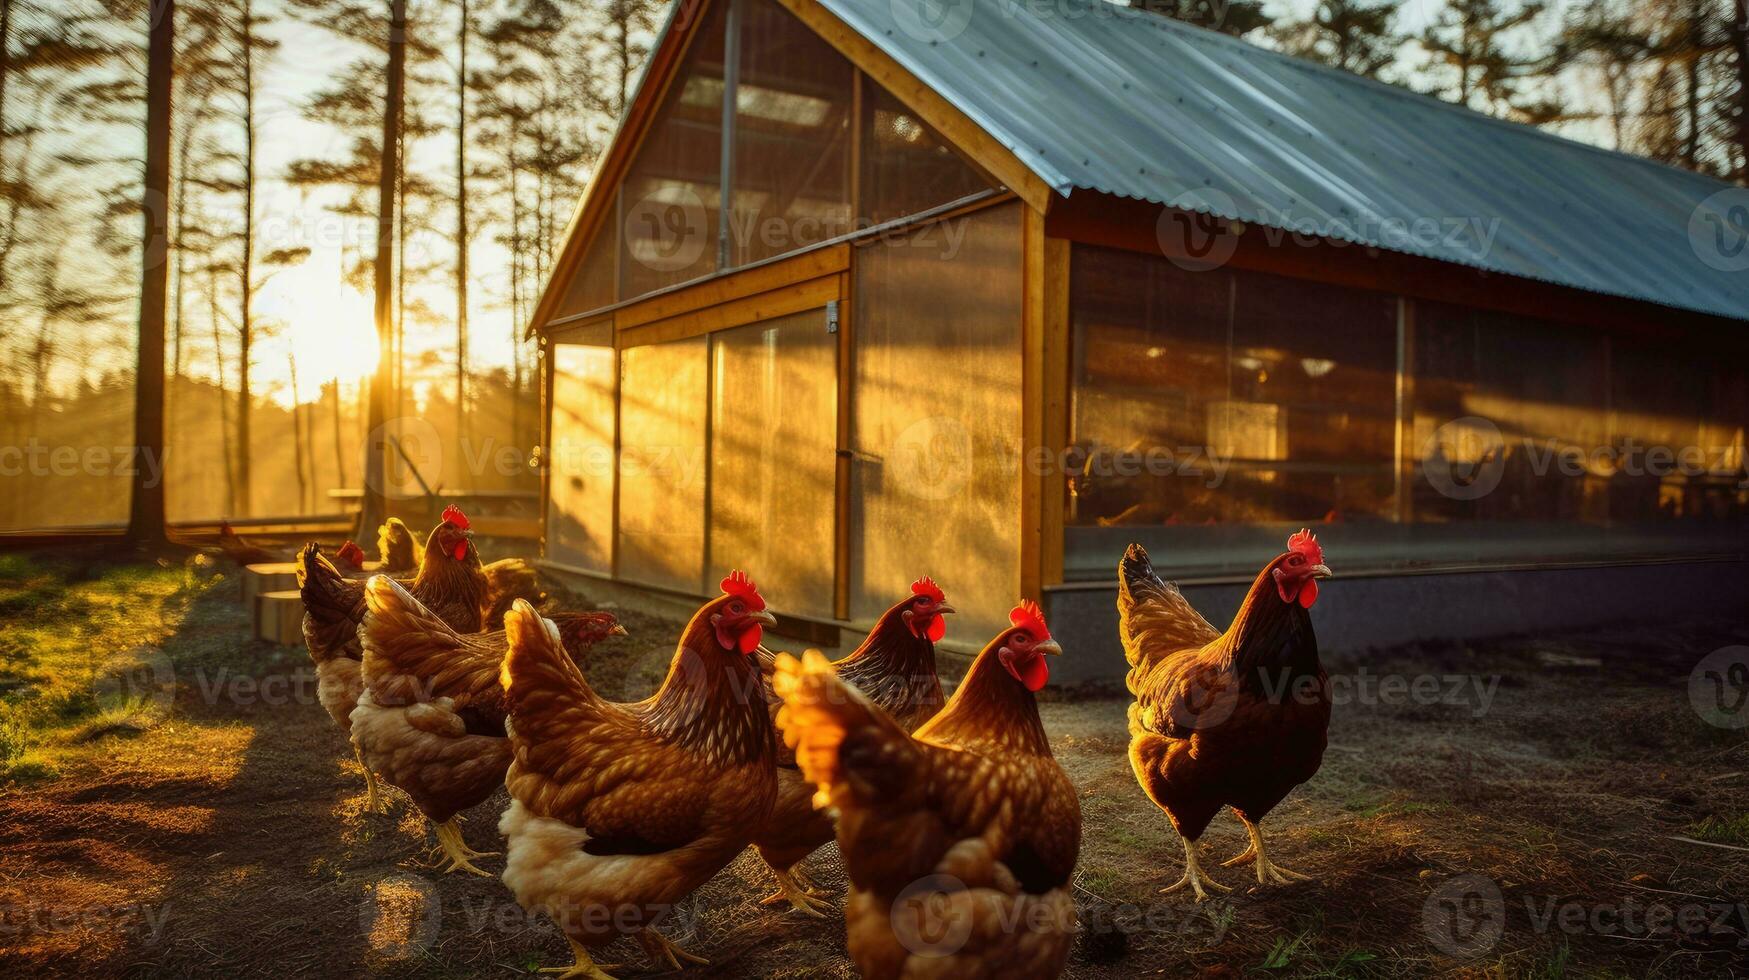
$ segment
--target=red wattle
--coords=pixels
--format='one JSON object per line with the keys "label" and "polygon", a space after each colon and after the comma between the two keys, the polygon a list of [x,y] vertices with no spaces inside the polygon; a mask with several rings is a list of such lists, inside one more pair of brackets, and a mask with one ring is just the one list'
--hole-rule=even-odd
{"label": "red wattle", "polygon": [[926,631],[927,638],[932,642],[939,642],[945,634],[946,625],[944,619],[940,615],[933,617]]}
{"label": "red wattle", "polygon": [[1310,610],[1317,599],[1319,588],[1316,579],[1309,579],[1302,586],[1299,592],[1298,600],[1302,607]]}
{"label": "red wattle", "polygon": [[1042,689],[1048,680],[1048,665],[1042,656],[1034,654],[1021,663],[1017,665],[1013,656],[1008,649],[999,650],[999,656],[1005,668],[1030,691],[1036,692]]}
{"label": "red wattle", "polygon": [[740,634],[737,643],[739,651],[744,654],[751,654],[759,645],[762,639],[763,626],[755,624]]}
{"label": "red wattle", "polygon": [[458,542],[455,547],[453,553],[455,560],[460,561],[465,560],[467,552],[467,545],[465,541],[463,542]]}

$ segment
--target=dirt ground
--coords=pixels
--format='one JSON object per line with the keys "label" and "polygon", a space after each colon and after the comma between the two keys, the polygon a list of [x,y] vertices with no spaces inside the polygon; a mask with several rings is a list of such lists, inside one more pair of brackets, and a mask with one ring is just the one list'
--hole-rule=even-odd
{"label": "dirt ground", "polygon": [[[1085,831],[1076,887],[1083,927],[1067,976],[1749,976],[1749,744],[1743,732],[1703,721],[1690,695],[1698,664],[1712,651],[1749,641],[1749,625],[1741,620],[1327,656],[1338,696],[1323,770],[1267,819],[1273,858],[1315,880],[1262,889],[1247,869],[1217,866],[1245,844],[1238,821],[1223,815],[1204,838],[1205,868],[1235,891],[1204,904],[1156,893],[1182,873],[1182,852],[1165,818],[1139,792],[1125,760],[1124,701],[1116,691],[1053,692],[1042,713],[1059,757],[1082,792]],[[88,556],[76,560],[0,557],[1,704],[12,711],[0,793],[0,976],[510,976],[569,962],[563,940],[539,917],[523,913],[497,879],[437,874],[429,828],[403,796],[384,815],[364,812],[361,776],[343,735],[317,704],[305,651],[250,641],[233,569],[223,563],[137,570]],[[720,874],[682,907],[668,935],[714,965],[689,971],[699,977],[851,977],[841,919],[817,921],[756,903],[770,883],[750,853]],[[604,694],[639,697],[659,679],[680,624],[621,609],[631,635],[595,650],[588,671]],[[503,794],[466,815],[465,834],[476,849],[498,850]],[[72,664],[109,662],[136,662],[120,704],[110,681]],[[653,974],[627,942],[607,950],[627,977]],[[817,880],[843,882],[830,847],[809,860]],[[81,688],[95,691],[95,703],[71,710]],[[1119,656],[1114,647],[1066,656]]]}

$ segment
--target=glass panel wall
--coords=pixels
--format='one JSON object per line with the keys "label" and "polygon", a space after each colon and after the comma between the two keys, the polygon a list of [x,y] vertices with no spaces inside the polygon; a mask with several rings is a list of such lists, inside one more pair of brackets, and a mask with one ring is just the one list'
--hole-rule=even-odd
{"label": "glass panel wall", "polygon": [[[733,144],[733,185],[726,228],[720,228],[723,172],[721,128],[726,89],[723,67],[728,0],[715,0],[613,201],[613,208],[566,288],[557,316],[588,312],[672,286],[798,250],[869,226],[904,218],[991,188],[991,183],[888,91],[864,75],[861,118],[854,118],[855,67],[774,0],[740,0],[741,29]],[[728,232],[727,264],[719,268],[719,230]],[[852,164],[859,143],[861,165]]]}
{"label": "glass panel wall", "polygon": [[709,369],[708,336],[702,336],[621,351],[619,577],[630,581],[661,586],[692,593],[702,591],[705,541],[706,439]]}
{"label": "glass panel wall", "polygon": [[885,89],[865,78],[863,116],[861,127],[860,217],[865,225],[872,226],[938,207],[990,188],[991,184],[936,133]]}
{"label": "glass panel wall", "polygon": [[612,347],[556,344],[552,347],[553,377],[547,541],[548,554],[557,562],[604,573],[612,571],[612,530],[615,471],[613,449],[615,360]]}
{"label": "glass panel wall", "polygon": [[613,304],[616,300],[617,257],[618,247],[618,221],[614,215],[609,215],[593,241],[556,312],[556,318],[594,311]]}
{"label": "glass panel wall", "polygon": [[[1416,302],[1399,329],[1396,297],[1241,270],[1187,271],[1162,257],[1077,246],[1072,255],[1072,418],[1067,493],[1066,576],[1105,578],[1122,547],[1133,539],[1166,550],[1179,574],[1245,572],[1294,528],[1327,526],[1350,568],[1741,550],[1749,504],[1743,449],[1748,384],[1737,369],[1742,353],[1609,336],[1601,331],[1442,304]],[[1398,362],[1411,370],[1399,387]]]}
{"label": "glass panel wall", "polygon": [[852,492],[851,617],[866,620],[882,614],[922,574],[932,575],[963,614],[951,627],[959,638],[973,641],[998,629],[1019,593],[1021,398],[1020,204],[1009,204],[960,217],[926,235],[880,241],[859,252],[856,294]]}
{"label": "glass panel wall", "polygon": [[707,22],[700,26],[689,51],[619,190],[618,224],[621,240],[618,296],[629,298],[706,275],[716,270],[716,245],[721,193],[721,138],[724,89],[723,58],[727,2],[712,3]]}
{"label": "glass panel wall", "polygon": [[837,391],[837,335],[827,331],[825,309],[818,309],[714,334],[710,514],[708,583],[736,568],[748,569],[775,610],[827,618],[833,617]]}
{"label": "glass panel wall", "polygon": [[775,2],[743,0],[740,64],[736,100],[733,197],[729,231],[732,264],[739,266],[793,251],[849,232],[851,212],[849,168],[853,66],[825,41]]}

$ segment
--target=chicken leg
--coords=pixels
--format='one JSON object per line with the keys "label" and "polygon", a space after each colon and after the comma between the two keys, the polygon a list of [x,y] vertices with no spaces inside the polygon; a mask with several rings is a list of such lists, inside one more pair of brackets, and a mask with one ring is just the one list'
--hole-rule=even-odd
{"label": "chicken leg", "polygon": [[367,812],[374,813],[380,813],[386,810],[379,788],[379,782],[373,771],[364,761],[361,748],[355,743],[355,756],[364,775],[367,789],[367,799],[366,804]]}
{"label": "chicken leg", "polygon": [[1196,902],[1200,903],[1209,898],[1204,887],[1221,892],[1230,892],[1232,889],[1205,877],[1200,867],[1195,844],[1188,839],[1181,836],[1181,840],[1184,845],[1186,858],[1186,870],[1184,875],[1177,883],[1160,890],[1159,894],[1171,894],[1181,890],[1188,886],[1193,890]]}
{"label": "chicken leg", "polygon": [[787,899],[793,907],[807,915],[817,918],[825,918],[824,910],[830,907],[826,901],[827,893],[812,886],[798,868],[782,870],[773,867],[772,871],[779,887],[779,891],[762,899],[761,905],[771,905]]}
{"label": "chicken leg", "polygon": [[664,937],[653,929],[646,928],[637,934],[638,941],[651,961],[660,965],[665,963],[669,969],[677,971],[683,969],[681,961],[697,965],[709,965],[709,961],[686,951]]}
{"label": "chicken leg", "polygon": [[479,869],[471,863],[471,858],[490,856],[494,856],[497,852],[478,852],[471,849],[465,842],[456,818],[452,817],[450,820],[436,826],[435,833],[440,847],[452,863],[448,868],[444,869],[446,873],[462,870],[485,877],[493,877],[488,873]]}
{"label": "chicken leg", "polygon": [[1246,851],[1222,864],[1223,867],[1232,867],[1250,863],[1255,864],[1257,880],[1260,885],[1276,884],[1281,885],[1297,881],[1311,880],[1309,876],[1291,871],[1273,863],[1268,857],[1259,824],[1254,824],[1241,818],[1250,836],[1250,844]]}
{"label": "chicken leg", "polygon": [[[559,974],[557,980],[616,980],[611,974],[605,973],[604,966],[595,963],[586,948],[567,935],[567,940],[572,948],[575,963],[568,967],[554,967],[542,968],[537,972]],[[613,968],[614,964],[607,964],[605,968]]]}

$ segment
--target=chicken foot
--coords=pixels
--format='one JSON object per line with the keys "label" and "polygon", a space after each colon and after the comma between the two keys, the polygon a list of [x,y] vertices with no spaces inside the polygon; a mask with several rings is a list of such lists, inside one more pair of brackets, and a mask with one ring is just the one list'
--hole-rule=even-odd
{"label": "chicken foot", "polygon": [[362,755],[362,749],[355,744],[355,756],[364,775],[367,791],[366,810],[371,813],[380,813],[386,811],[386,805],[382,795],[379,790],[379,781],[373,771],[365,762]]}
{"label": "chicken foot", "polygon": [[794,908],[814,918],[825,918],[824,910],[831,907],[826,900],[828,893],[814,887],[796,867],[786,870],[771,868],[780,890],[760,900],[762,905],[772,905],[787,899]]}
{"label": "chicken foot", "polygon": [[1255,864],[1257,880],[1260,885],[1274,884],[1283,885],[1298,881],[1311,880],[1309,876],[1291,871],[1273,863],[1268,857],[1260,826],[1241,819],[1249,834],[1250,844],[1246,851],[1222,864],[1223,867],[1232,867],[1250,863]]}
{"label": "chicken foot", "polygon": [[573,952],[575,962],[570,967],[553,967],[543,968],[536,972],[559,974],[557,980],[616,980],[611,974],[606,973],[605,969],[617,968],[615,964],[596,964],[587,949],[575,940],[566,936]]}
{"label": "chicken foot", "polygon": [[465,842],[456,818],[452,817],[449,821],[436,825],[435,834],[443,854],[451,860],[451,865],[443,870],[447,873],[462,870],[485,877],[493,876],[471,864],[471,858],[493,856],[497,852],[478,852],[471,849]]}
{"label": "chicken foot", "polygon": [[1186,870],[1184,876],[1176,883],[1159,891],[1159,895],[1172,894],[1181,890],[1188,886],[1194,893],[1196,902],[1201,903],[1209,897],[1204,887],[1221,892],[1231,892],[1231,887],[1220,884],[1206,877],[1200,867],[1195,844],[1188,839],[1181,837],[1185,849],[1186,861]]}
{"label": "chicken foot", "polygon": [[665,963],[669,969],[678,971],[683,969],[681,961],[697,965],[709,965],[708,959],[689,953],[653,929],[646,928],[637,934],[638,941],[651,961],[659,965]]}

